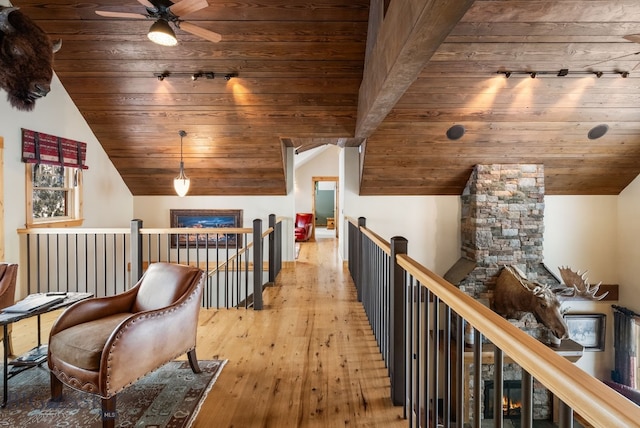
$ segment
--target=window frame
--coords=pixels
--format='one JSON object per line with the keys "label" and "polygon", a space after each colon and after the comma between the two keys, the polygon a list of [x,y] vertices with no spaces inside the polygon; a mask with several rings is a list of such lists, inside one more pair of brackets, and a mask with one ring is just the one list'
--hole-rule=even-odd
{"label": "window frame", "polygon": [[[71,204],[69,210],[71,215],[63,217],[51,217],[39,219],[34,218],[33,213],[33,194],[34,190],[33,173],[36,164],[25,163],[26,181],[26,186],[25,190],[26,196],[26,228],[51,227],[72,227],[81,226],[84,220],[83,215],[83,186],[82,173],[78,173],[78,179],[77,186],[70,188],[65,188],[68,193],[68,197]],[[78,168],[68,167],[64,166],[65,175],[72,173]],[[65,183],[70,178],[66,176]]]}

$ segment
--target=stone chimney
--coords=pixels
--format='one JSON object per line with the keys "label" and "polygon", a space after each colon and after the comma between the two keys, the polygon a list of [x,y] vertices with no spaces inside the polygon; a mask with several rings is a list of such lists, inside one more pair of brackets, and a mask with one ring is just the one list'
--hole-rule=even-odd
{"label": "stone chimney", "polygon": [[557,283],[557,279],[543,266],[544,200],[544,166],[531,164],[494,164],[492,165],[477,165],[474,169],[461,197],[462,203],[461,224],[462,246],[462,258],[446,273],[445,278],[465,292],[475,298],[490,301],[497,277],[503,265],[517,265],[530,279],[546,283]]}

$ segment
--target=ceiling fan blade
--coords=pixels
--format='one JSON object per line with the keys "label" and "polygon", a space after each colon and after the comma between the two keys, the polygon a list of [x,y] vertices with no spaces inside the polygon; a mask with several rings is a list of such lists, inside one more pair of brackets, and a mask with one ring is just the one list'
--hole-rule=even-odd
{"label": "ceiling fan blade", "polygon": [[169,10],[175,15],[180,17],[200,10],[209,6],[207,0],[182,0],[176,3],[175,3],[169,7]]}
{"label": "ceiling fan blade", "polygon": [[623,38],[632,42],[639,43],[640,43],[640,34],[631,34],[629,35],[623,36]]}
{"label": "ceiling fan blade", "polygon": [[119,18],[142,19],[146,19],[147,17],[146,15],[133,13],[122,12],[118,12],[104,11],[96,10],[95,13],[100,16],[114,18]]}
{"label": "ceiling fan blade", "polygon": [[179,22],[179,28],[185,31],[215,43],[219,42],[223,38],[220,34],[203,28],[188,22]]}
{"label": "ceiling fan blade", "polygon": [[137,0],[138,2],[147,8],[152,9],[157,9],[155,5],[154,5],[148,0]]}

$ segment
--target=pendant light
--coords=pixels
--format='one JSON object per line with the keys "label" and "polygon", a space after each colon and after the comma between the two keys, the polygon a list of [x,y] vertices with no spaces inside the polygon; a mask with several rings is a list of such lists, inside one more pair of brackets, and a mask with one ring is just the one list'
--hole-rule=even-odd
{"label": "pendant light", "polygon": [[181,138],[180,149],[180,165],[179,174],[174,180],[174,188],[178,196],[183,197],[187,194],[190,186],[190,179],[186,177],[184,173],[183,152],[183,137],[188,134],[183,130],[179,130],[179,134]]}

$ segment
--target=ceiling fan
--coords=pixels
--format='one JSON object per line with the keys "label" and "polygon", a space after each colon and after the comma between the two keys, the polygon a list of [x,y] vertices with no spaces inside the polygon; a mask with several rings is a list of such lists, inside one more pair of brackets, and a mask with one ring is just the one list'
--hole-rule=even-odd
{"label": "ceiling fan", "polygon": [[174,3],[170,0],[136,0],[146,8],[146,14],[141,14],[125,12],[114,12],[97,10],[96,14],[104,17],[115,18],[140,19],[154,19],[155,23],[151,27],[148,34],[149,39],[158,44],[169,46],[177,45],[177,39],[174,32],[169,24],[170,22],[176,27],[207,40],[214,42],[219,42],[222,37],[220,34],[203,28],[180,19],[181,16],[192,13],[209,6],[207,0],[182,0]]}

